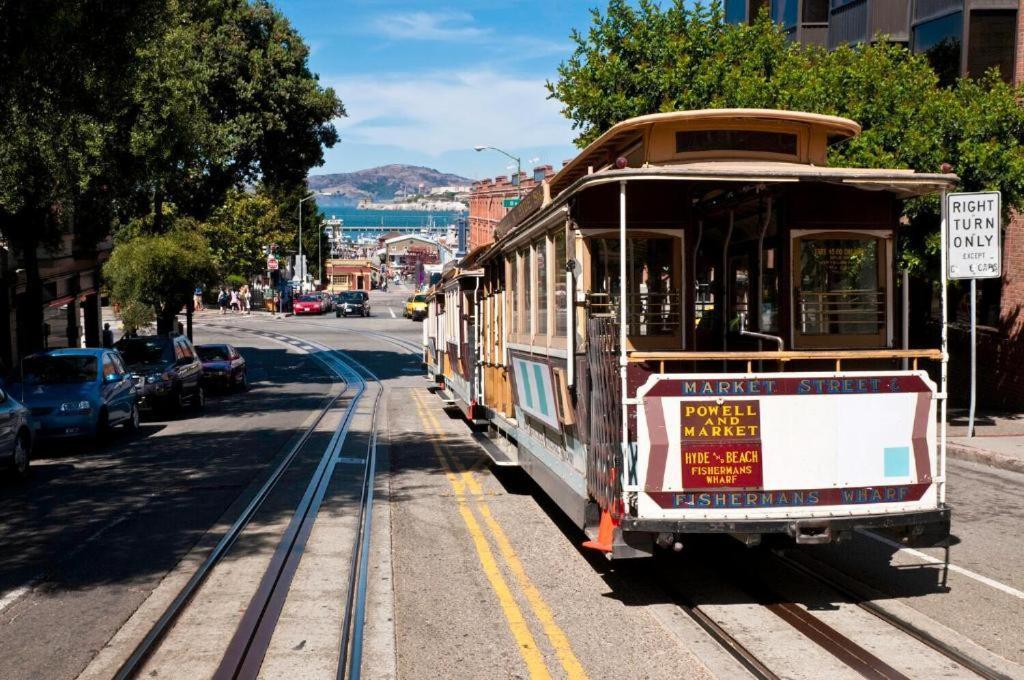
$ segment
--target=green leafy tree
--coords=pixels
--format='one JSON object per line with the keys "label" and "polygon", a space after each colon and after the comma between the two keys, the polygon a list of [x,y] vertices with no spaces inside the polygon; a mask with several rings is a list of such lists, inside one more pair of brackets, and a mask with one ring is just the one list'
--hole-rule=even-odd
{"label": "green leafy tree", "polygon": [[73,223],[76,250],[87,250],[119,221],[126,206],[118,190],[133,183],[121,177],[120,162],[128,134],[119,122],[132,105],[125,84],[134,78],[137,50],[155,37],[169,16],[165,0],[95,3],[78,0],[34,0],[30,2],[0,2],[0,231],[11,249],[20,254],[28,285],[18,304],[18,341],[23,352],[38,348],[42,341],[42,294],[37,249],[58,247]]}
{"label": "green leafy tree", "polygon": [[[274,191],[263,184],[254,191],[232,190],[223,205],[215,211],[209,220],[201,225],[201,231],[210,242],[214,258],[222,275],[237,274],[248,279],[265,271],[265,248],[276,244],[279,257],[297,253],[298,235],[298,200],[308,193],[301,187],[296,191]],[[303,251],[307,256],[310,272],[316,274],[317,237],[322,237],[323,217],[311,200],[303,204]],[[327,243],[325,239],[320,246],[326,258]]]}
{"label": "green leafy tree", "polygon": [[[670,3],[610,1],[605,11],[593,10],[589,30],[571,34],[576,50],[558,69],[558,79],[547,84],[550,97],[562,102],[564,112],[579,133],[575,141],[582,147],[616,123],[629,117],[663,111],[732,107],[756,107],[801,110],[848,117],[862,124],[863,134],[830,149],[830,163],[839,166],[887,167],[936,172],[948,161],[959,175],[963,191],[1000,190],[1006,211],[1024,209],[1024,109],[1019,105],[1024,93],[1003,82],[994,70],[980,80],[958,79],[947,87],[925,57],[886,42],[827,51],[790,42],[765,11],[753,25],[726,24],[720,2],[690,7],[681,0]],[[938,243],[938,200],[934,198],[907,202],[906,216],[916,227],[905,233],[901,258],[917,275],[934,269]]]}
{"label": "green leafy tree", "polygon": [[260,182],[279,191],[303,186],[308,169],[323,162],[323,149],[336,143],[339,135],[330,121],[346,113],[332,89],[321,87],[307,65],[309,49],[285,17],[265,0],[177,0],[177,19],[158,39],[139,52],[141,67],[133,94],[140,113],[132,134],[132,153],[152,202],[154,231],[163,230],[163,204],[170,201],[180,213],[205,221],[224,201],[230,190]]}
{"label": "green leafy tree", "polygon": [[190,218],[176,219],[171,230],[164,234],[137,236],[117,246],[103,269],[110,286],[112,297],[123,306],[139,303],[152,307],[157,323],[157,333],[172,331],[175,316],[188,302],[196,285],[211,285],[216,279],[216,266],[207,241],[199,232],[198,225]]}

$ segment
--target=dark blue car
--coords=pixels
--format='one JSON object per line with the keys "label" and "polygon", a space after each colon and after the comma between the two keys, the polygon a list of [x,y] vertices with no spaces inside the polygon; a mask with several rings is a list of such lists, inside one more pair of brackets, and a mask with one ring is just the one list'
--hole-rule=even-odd
{"label": "dark blue car", "polygon": [[140,420],[136,386],[118,352],[110,349],[59,349],[32,355],[25,359],[22,366],[23,381],[11,386],[11,391],[29,410],[36,427],[36,436],[49,438],[104,435],[114,426],[122,424],[133,430],[138,428]]}

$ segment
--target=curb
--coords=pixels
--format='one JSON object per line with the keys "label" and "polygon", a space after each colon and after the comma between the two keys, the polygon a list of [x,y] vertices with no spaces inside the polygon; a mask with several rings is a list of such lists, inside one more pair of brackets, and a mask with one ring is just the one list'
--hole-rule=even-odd
{"label": "curb", "polygon": [[947,442],[947,454],[952,458],[980,463],[1001,469],[1024,473],[1024,460],[1008,456],[984,449],[967,446],[957,443]]}

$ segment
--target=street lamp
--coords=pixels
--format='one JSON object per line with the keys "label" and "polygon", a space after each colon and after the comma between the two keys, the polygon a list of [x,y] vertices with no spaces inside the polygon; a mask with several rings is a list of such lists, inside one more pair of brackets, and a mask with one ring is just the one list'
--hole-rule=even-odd
{"label": "street lamp", "polygon": [[306,268],[304,264],[302,252],[302,203],[315,197],[315,192],[313,192],[298,201],[299,233],[298,256],[298,264],[301,272],[300,279],[300,292],[305,284],[305,278]]}
{"label": "street lamp", "polygon": [[478,152],[486,150],[492,150],[502,154],[514,161],[515,161],[517,168],[516,180],[517,192],[517,196],[521,198],[521,159],[499,148],[493,146],[477,145],[473,149]]}

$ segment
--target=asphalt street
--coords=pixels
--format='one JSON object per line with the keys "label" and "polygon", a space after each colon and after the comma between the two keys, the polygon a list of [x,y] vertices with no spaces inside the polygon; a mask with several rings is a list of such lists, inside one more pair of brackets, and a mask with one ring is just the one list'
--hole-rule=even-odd
{"label": "asphalt street", "polygon": [[[584,537],[520,470],[494,468],[466,425],[428,391],[418,357],[385,336],[419,343],[423,325],[401,318],[403,291],[373,296],[373,318],[203,315],[196,325],[197,341],[224,340],[237,344],[251,365],[251,392],[212,398],[204,414],[148,423],[136,438],[121,434],[102,446],[61,446],[42,452],[28,485],[0,485],[0,528],[7,548],[0,557],[0,664],[1,678],[76,678],[133,614],[145,619],[147,598],[252,486],[333,387],[324,370],[310,355],[249,331],[273,332],[337,347],[382,379],[384,406],[378,420],[383,452],[374,517],[365,678],[621,677],[658,678],[737,676],[739,667],[679,612],[671,591],[683,589],[741,627],[758,628],[767,653],[794,657],[802,650],[812,662],[804,671],[796,663],[790,677],[811,677],[836,663],[819,649],[808,649],[779,618],[759,613],[750,595],[711,582],[723,573],[741,567],[746,578],[769,579],[804,609],[830,619],[837,628],[875,625],[798,578],[785,582],[762,560],[764,549],[745,549],[730,541],[694,541],[680,555],[639,562],[611,563],[580,547]],[[1020,623],[1024,618],[1023,539],[1016,528],[1024,517],[1020,493],[1024,476],[975,464],[950,462],[950,501],[954,506],[952,570],[933,562],[947,558],[941,550],[900,551],[876,535],[857,535],[852,543],[800,550],[814,564],[825,564],[876,590],[878,601],[910,610],[930,624],[1019,664],[1024,663]],[[283,654],[266,677],[288,677],[288,669],[303,668],[302,677],[333,677],[325,652],[333,639],[311,629],[331,625],[332,577],[309,567],[333,558],[330,546],[351,530],[340,506],[327,509],[323,537],[306,567],[303,595],[288,604],[290,631],[277,643]],[[258,542],[222,581],[225,611],[243,607],[247,596],[230,590],[260,570]],[[959,678],[940,663],[919,666],[910,647],[905,660],[911,678],[934,672]],[[876,631],[862,644],[898,659],[900,651]],[[306,609],[315,609],[306,635],[301,622]],[[164,667],[159,677],[174,677],[174,665]]]}

